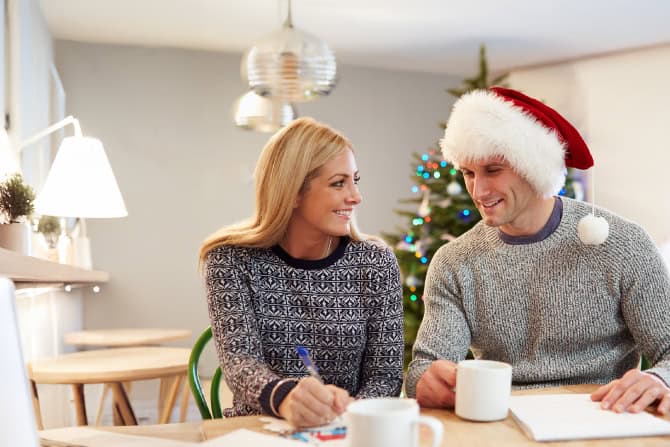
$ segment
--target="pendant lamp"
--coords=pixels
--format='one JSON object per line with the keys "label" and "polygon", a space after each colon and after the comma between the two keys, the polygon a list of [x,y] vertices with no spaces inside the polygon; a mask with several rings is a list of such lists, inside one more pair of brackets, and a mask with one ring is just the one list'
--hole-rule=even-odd
{"label": "pendant lamp", "polygon": [[260,96],[253,91],[249,91],[237,99],[233,106],[233,116],[236,125],[245,129],[263,132],[275,132],[299,116],[293,104],[279,99]]}
{"label": "pendant lamp", "polygon": [[282,28],[266,36],[248,50],[243,58],[241,69],[242,75],[248,82],[249,88],[261,96],[277,98],[290,102],[307,102],[329,94],[335,86],[337,79],[335,55],[326,43],[313,35],[293,28],[291,10],[291,0],[289,0],[287,16]]}

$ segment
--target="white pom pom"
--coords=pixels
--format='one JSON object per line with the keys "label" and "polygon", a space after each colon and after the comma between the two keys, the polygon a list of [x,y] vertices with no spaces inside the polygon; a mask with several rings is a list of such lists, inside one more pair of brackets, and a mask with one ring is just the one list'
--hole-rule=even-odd
{"label": "white pom pom", "polygon": [[607,238],[609,234],[609,225],[605,218],[596,216],[592,214],[588,214],[579,221],[577,229],[580,240],[585,244],[590,245],[598,245],[603,243]]}

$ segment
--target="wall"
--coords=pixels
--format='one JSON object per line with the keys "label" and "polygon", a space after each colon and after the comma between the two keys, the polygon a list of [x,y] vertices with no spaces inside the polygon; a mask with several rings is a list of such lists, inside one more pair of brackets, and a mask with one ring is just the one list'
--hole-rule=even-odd
{"label": "wall", "polygon": [[[50,69],[53,58],[52,39],[37,0],[9,0],[7,13],[9,24],[9,43],[7,47],[9,62],[9,82],[7,90],[10,118],[9,134],[15,149],[19,148],[19,143],[35,133],[47,127],[51,122],[51,86]],[[36,187],[40,187],[47,174],[50,164],[50,139],[46,138],[22,150],[21,167],[26,181]]]}
{"label": "wall", "polygon": [[[180,50],[98,45],[59,41],[55,45],[56,61],[68,98],[68,112],[79,118],[84,133],[102,139],[130,213],[126,219],[88,220],[94,267],[111,273],[111,281],[98,295],[89,295],[85,301],[85,327],[184,327],[194,330],[194,337],[209,323],[201,280],[196,271],[198,249],[203,238],[222,225],[242,219],[252,213],[253,197],[251,174],[256,160],[268,136],[235,128],[231,120],[231,103],[246,90],[239,76],[240,55]],[[368,233],[378,233],[406,222],[392,213],[399,198],[410,195],[410,153],[425,150],[441,136],[438,122],[445,119],[453,101],[444,89],[461,81],[438,76],[341,66],[340,83],[330,96],[314,103],[297,106],[301,115],[311,115],[342,130],[354,143],[362,179],[361,187],[364,198],[359,214],[360,227]]]}
{"label": "wall", "polygon": [[670,183],[667,167],[670,163],[670,147],[666,132],[670,121],[668,83],[670,76],[670,45],[568,63],[515,71],[510,78],[510,84],[544,100],[566,115],[582,132],[594,156],[595,168],[591,174],[594,180],[596,203],[639,223],[646,229],[658,244],[670,240],[670,200],[668,194]]}

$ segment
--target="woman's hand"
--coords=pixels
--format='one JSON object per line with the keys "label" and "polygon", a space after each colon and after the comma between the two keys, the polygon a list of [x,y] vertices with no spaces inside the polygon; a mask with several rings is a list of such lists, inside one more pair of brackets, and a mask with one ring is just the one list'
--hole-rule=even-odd
{"label": "woman's hand", "polygon": [[308,427],[322,425],[329,423],[344,411],[351,399],[347,391],[332,385],[324,385],[315,378],[307,377],[299,381],[297,386],[285,397],[278,409],[279,414],[290,423],[296,427]]}

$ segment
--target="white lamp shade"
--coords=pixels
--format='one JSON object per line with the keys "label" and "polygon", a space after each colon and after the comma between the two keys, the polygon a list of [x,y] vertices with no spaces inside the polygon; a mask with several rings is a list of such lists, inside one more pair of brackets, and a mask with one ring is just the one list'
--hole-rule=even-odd
{"label": "white lamp shade", "polygon": [[263,132],[274,132],[283,127],[293,120],[298,116],[297,111],[294,105],[276,98],[262,97],[258,95],[252,90],[243,95],[234,103],[233,108],[234,121],[238,127]]}
{"label": "white lamp shade", "polygon": [[88,137],[75,136],[65,138],[61,144],[41,192],[38,196],[35,203],[35,209],[38,214],[66,217],[101,218],[124,217],[128,214],[114,175],[100,140]]}

